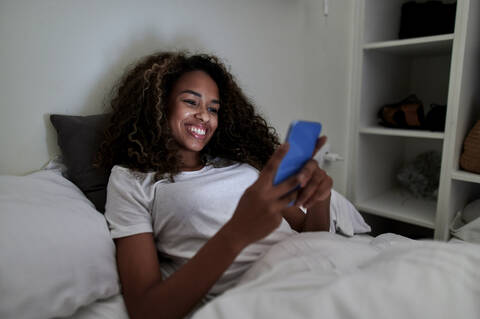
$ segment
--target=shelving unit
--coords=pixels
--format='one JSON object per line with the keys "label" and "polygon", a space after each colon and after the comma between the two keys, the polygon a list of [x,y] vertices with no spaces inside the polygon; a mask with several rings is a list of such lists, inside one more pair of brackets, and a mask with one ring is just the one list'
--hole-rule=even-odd
{"label": "shelving unit", "polygon": [[[434,230],[434,239],[445,240],[449,239],[449,226],[456,212],[463,208],[472,199],[480,197],[480,175],[461,171],[458,165],[464,139],[469,130],[480,116],[480,61],[479,32],[480,0],[458,0],[456,7],[455,33],[408,39],[398,39],[401,7],[408,0],[359,0],[356,4],[356,23],[354,68],[352,75],[352,91],[351,106],[353,119],[350,143],[352,151],[349,157],[349,196],[360,211],[393,220]],[[447,105],[447,116],[445,132],[385,128],[377,124],[377,113],[382,105],[398,102],[413,92],[421,99],[426,110],[433,104]],[[440,181],[437,199],[416,198],[398,185],[396,176],[401,166],[419,154],[431,150],[438,151],[441,155]]]}
{"label": "shelving unit", "polygon": [[398,188],[389,189],[378,195],[361,202],[357,203],[357,208],[365,212],[420,226],[432,229],[434,229],[435,223],[435,218],[436,202],[433,200],[425,200],[413,198],[405,190]]}
{"label": "shelving unit", "polygon": [[474,183],[480,184],[480,174],[477,174],[463,171],[455,170],[452,173],[452,179],[460,181],[464,181]]}
{"label": "shelving unit", "polygon": [[439,139],[444,139],[444,132],[434,132],[419,130],[395,129],[391,129],[383,127],[377,126],[370,126],[372,127],[367,127],[359,129],[359,134],[386,135],[392,136],[415,137],[424,138]]}
{"label": "shelving unit", "polygon": [[417,38],[387,41],[368,43],[363,46],[363,50],[375,50],[383,52],[404,55],[412,55],[416,56],[438,54],[451,52],[452,45],[454,37],[454,34],[443,35]]}

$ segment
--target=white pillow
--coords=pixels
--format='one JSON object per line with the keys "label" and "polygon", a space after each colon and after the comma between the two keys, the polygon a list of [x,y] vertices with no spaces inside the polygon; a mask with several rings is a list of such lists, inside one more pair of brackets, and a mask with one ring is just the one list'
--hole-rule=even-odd
{"label": "white pillow", "polygon": [[460,239],[464,241],[475,243],[480,243],[480,199],[477,199],[468,204],[463,210],[459,211],[453,220],[450,229],[453,236]]}
{"label": "white pillow", "polygon": [[348,236],[354,236],[354,234],[367,233],[371,231],[371,227],[366,223],[364,219],[351,202],[339,193],[332,189],[331,191],[330,210],[330,232],[339,233]]}
{"label": "white pillow", "polygon": [[99,299],[107,298],[120,292],[115,260],[115,247],[104,218],[76,186],[66,179],[58,171],[44,170],[25,176],[0,176],[0,318],[48,318],[72,315],[78,308]]}

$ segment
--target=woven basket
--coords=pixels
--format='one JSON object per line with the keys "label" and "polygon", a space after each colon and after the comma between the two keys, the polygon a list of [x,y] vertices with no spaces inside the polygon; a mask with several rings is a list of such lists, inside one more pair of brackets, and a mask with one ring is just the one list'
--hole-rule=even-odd
{"label": "woven basket", "polygon": [[460,167],[465,170],[476,173],[480,173],[480,120],[476,122],[476,123],[465,139],[464,144],[463,152],[460,158]]}

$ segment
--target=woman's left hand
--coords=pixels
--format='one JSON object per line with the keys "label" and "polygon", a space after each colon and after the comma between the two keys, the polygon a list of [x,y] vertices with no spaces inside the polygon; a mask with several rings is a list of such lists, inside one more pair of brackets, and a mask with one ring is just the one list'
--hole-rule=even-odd
{"label": "woman's left hand", "polygon": [[312,158],[303,167],[299,174],[300,180],[300,185],[301,189],[297,198],[295,205],[299,207],[302,206],[307,209],[318,203],[329,199],[333,185],[333,181],[331,177],[327,175],[325,171],[319,167],[317,161],[313,159],[316,154],[326,142],[327,138],[326,136],[322,136],[317,141],[315,149]]}

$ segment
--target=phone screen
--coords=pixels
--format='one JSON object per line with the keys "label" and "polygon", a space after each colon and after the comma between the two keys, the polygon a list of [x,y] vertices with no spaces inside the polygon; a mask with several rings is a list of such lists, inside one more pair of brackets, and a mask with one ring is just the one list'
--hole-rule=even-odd
{"label": "phone screen", "polygon": [[299,121],[295,121],[290,124],[286,139],[289,144],[289,151],[282,160],[277,171],[274,181],[274,185],[277,185],[289,177],[299,172],[308,160],[312,157],[318,137],[321,131],[322,126],[319,122]]}

